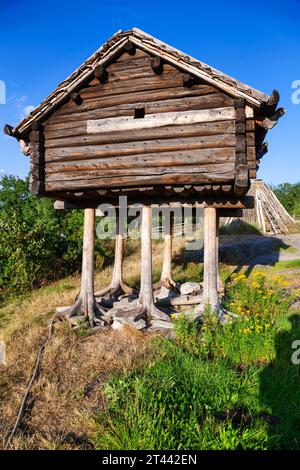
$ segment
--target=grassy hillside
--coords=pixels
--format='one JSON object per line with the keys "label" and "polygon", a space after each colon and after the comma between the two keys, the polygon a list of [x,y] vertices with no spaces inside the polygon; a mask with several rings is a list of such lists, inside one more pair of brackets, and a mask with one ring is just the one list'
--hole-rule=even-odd
{"label": "grassy hillside", "polygon": [[[129,329],[91,333],[84,329],[73,331],[66,323],[57,324],[54,335],[44,353],[40,375],[33,388],[23,426],[11,446],[16,449],[171,449],[300,448],[300,368],[291,362],[292,341],[300,338],[300,312],[289,307],[299,285],[299,263],[287,262],[263,273],[253,270],[248,279],[242,272],[230,278],[233,268],[224,266],[221,274],[227,281],[227,308],[240,315],[240,319],[220,329],[208,319],[199,331],[188,319],[179,319],[176,325],[177,339],[167,339]],[[33,367],[37,350],[44,340],[48,323],[57,305],[67,305],[72,303],[79,287],[79,277],[70,277],[33,292],[8,304],[0,310],[0,339],[4,339],[7,345],[7,366],[1,366],[0,385],[0,433],[2,440],[12,426]],[[176,280],[199,280],[202,268],[194,261],[184,261],[179,241],[174,271]],[[124,273],[131,273],[125,280],[130,284],[138,283],[138,249],[125,260]],[[156,280],[160,272],[161,244],[154,243],[154,269]],[[112,270],[109,266],[96,276],[96,282],[103,286],[109,283]]]}

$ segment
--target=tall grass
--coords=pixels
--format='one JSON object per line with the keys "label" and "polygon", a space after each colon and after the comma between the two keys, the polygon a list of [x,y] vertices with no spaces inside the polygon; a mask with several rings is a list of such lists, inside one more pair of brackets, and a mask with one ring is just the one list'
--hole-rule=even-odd
{"label": "tall grass", "polygon": [[176,324],[177,340],[155,340],[156,355],[154,359],[140,370],[119,374],[107,383],[105,393],[108,404],[108,409],[96,418],[98,430],[93,439],[97,449],[269,449],[300,449],[300,368],[291,362],[293,339],[300,339],[300,315],[295,314],[291,319],[288,312],[292,297],[284,292],[282,283],[278,276],[269,282],[262,273],[248,279],[239,274],[232,279],[227,291],[227,307],[239,315],[239,319],[222,327],[217,325],[211,316],[197,325],[185,315]]}

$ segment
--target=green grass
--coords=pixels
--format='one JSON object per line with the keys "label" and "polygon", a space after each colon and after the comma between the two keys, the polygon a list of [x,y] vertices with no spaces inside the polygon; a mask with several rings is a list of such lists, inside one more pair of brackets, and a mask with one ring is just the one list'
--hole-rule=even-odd
{"label": "green grass", "polygon": [[300,268],[300,259],[295,259],[293,260],[283,261],[279,261],[272,266],[264,267],[260,267],[259,270],[264,271],[266,271],[274,273],[281,270],[288,269],[296,269]]}
{"label": "green grass", "polygon": [[179,319],[176,324],[177,340],[155,340],[154,347],[156,352],[155,359],[145,365],[142,369],[116,375],[106,384],[105,394],[108,405],[107,410],[96,417],[98,432],[93,436],[96,449],[159,449],[300,449],[300,366],[291,362],[293,340],[300,339],[300,312],[290,316],[289,309],[292,298],[285,293],[277,277],[272,281],[267,280],[263,274],[256,274],[248,280],[243,274],[238,274],[229,282],[227,300],[227,308],[239,315],[239,319],[222,327],[217,325],[214,316],[206,314],[204,321],[198,325],[186,316]]}

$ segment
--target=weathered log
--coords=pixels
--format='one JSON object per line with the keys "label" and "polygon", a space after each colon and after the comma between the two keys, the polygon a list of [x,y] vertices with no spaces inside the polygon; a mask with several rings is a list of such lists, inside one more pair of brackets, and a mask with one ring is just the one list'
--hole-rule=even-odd
{"label": "weathered log", "polygon": [[130,55],[135,55],[136,51],[136,46],[131,41],[127,41],[124,45],[124,50]]}
{"label": "weathered log", "polygon": [[70,97],[71,101],[75,103],[76,105],[80,105],[82,102],[83,101],[81,96],[80,93],[76,92],[72,93],[71,93]]}
{"label": "weathered log", "polygon": [[3,129],[4,134],[9,135],[7,136],[15,137],[15,135],[13,131],[13,126],[9,125],[10,124],[5,124],[4,128]]}
{"label": "weathered log", "polygon": [[60,308],[57,309],[57,317],[63,317],[68,319],[74,316],[83,315],[87,318],[91,327],[98,323],[103,324],[103,312],[95,300],[94,291],[94,249],[95,227],[95,210],[87,207],[84,211],[83,249],[82,258],[81,288],[79,296],[74,305],[70,307]]}
{"label": "weathered log", "polygon": [[[131,318],[137,321],[143,317],[150,325],[153,319],[157,319],[169,322],[171,321],[170,316],[157,308],[154,304],[152,277],[152,244],[151,240],[152,224],[152,213],[151,206],[143,206],[142,211],[141,246],[141,279],[140,292],[136,308],[121,309],[120,315]],[[114,310],[114,315],[118,317],[118,310]]]}
{"label": "weathered log", "polygon": [[[115,299],[124,294],[131,295],[138,295],[138,290],[130,287],[126,285],[123,279],[123,272],[122,268],[123,264],[123,252],[124,238],[122,234],[118,232],[116,235],[115,250],[114,264],[113,271],[112,280],[109,286],[95,293],[96,300],[101,303],[103,297],[110,299]],[[118,220],[117,222],[117,228],[118,226]]]}
{"label": "weathered log", "polygon": [[108,79],[108,73],[106,69],[103,65],[99,65],[95,67],[94,71],[94,75],[97,80],[101,83],[103,84],[107,83]]}
{"label": "weathered log", "polygon": [[285,109],[283,108],[278,108],[277,110],[272,116],[263,118],[259,118],[255,120],[256,124],[258,125],[264,129],[268,130],[273,128],[278,122],[281,117],[285,114]]}
{"label": "weathered log", "polygon": [[222,108],[218,108],[198,110],[175,113],[171,112],[167,113],[147,114],[143,120],[134,120],[129,117],[119,117],[107,119],[103,119],[89,120],[87,123],[87,133],[95,133],[112,132],[130,130],[156,128],[162,126],[182,125],[223,120],[233,119],[235,115],[233,107],[224,107]]}
{"label": "weathered log", "polygon": [[[227,107],[233,106],[232,99],[224,95],[216,93],[203,94],[203,89],[196,89],[192,92],[181,87],[175,87],[171,88],[165,88],[156,90],[140,91],[135,91],[107,96],[101,96],[97,98],[85,98],[84,102],[76,114],[82,115],[93,112],[94,114],[103,112],[107,108],[114,108],[126,105],[129,107],[141,103],[153,103],[154,107],[155,102],[162,101],[161,105],[165,105],[169,103],[176,103],[175,98],[178,104],[184,103],[184,97],[186,101],[190,98],[190,102],[197,101],[198,109],[205,109]],[[70,119],[76,111],[73,104],[68,103],[55,113],[51,119],[71,115]]]}
{"label": "weathered log", "polygon": [[[223,210],[252,209],[254,208],[254,200],[253,196],[246,196],[242,198],[237,198],[232,194],[226,195],[226,197],[217,197],[210,194],[203,195],[191,194],[187,197],[180,198],[179,196],[161,192],[157,192],[155,199],[156,204],[179,204],[188,203],[197,208],[212,207]],[[91,207],[96,208],[99,206],[99,202],[104,203],[106,202],[111,203],[117,208],[119,207],[119,200],[115,198],[116,194],[114,193],[113,199],[108,191],[105,197],[89,198],[90,192],[89,190],[84,190],[84,197],[74,197],[75,192],[70,191],[56,192],[51,192],[51,197],[55,197],[61,200],[63,198],[68,207],[68,203],[72,204],[72,208],[82,209]],[[135,204],[135,208],[137,199],[141,205],[145,204],[153,204],[153,192],[149,196],[146,191],[142,192],[137,188],[128,188],[128,191],[124,192],[125,187],[120,194],[120,188],[116,189],[118,195],[126,195],[128,204]]]}
{"label": "weathered log", "polygon": [[46,147],[49,148],[84,145],[99,144],[109,144],[127,142],[131,142],[134,136],[135,141],[145,141],[154,139],[175,138],[180,138],[196,136],[204,136],[228,134],[234,134],[235,132],[233,119],[230,121],[222,121],[203,123],[197,123],[192,125],[174,126],[165,126],[161,128],[155,128],[136,130],[133,135],[127,131],[115,133],[86,134],[86,123],[69,123],[52,125],[48,125],[45,131]]}
{"label": "weathered log", "polygon": [[212,310],[216,310],[218,303],[218,264],[216,235],[217,233],[217,223],[216,208],[204,208],[204,270],[203,293],[203,304],[209,304]]}
{"label": "weathered log", "polygon": [[173,218],[174,217],[170,216],[170,220],[165,221],[164,232],[163,259],[162,269],[161,274],[160,281],[154,285],[154,290],[161,288],[160,296],[165,290],[169,291],[179,292],[179,284],[173,280],[172,275],[172,228]]}
{"label": "weathered log", "polygon": [[94,145],[46,149],[45,158],[47,166],[47,171],[77,165],[77,167],[82,165],[88,168],[92,165],[92,168],[96,169],[98,164],[100,169],[107,169],[120,166],[126,169],[128,161],[128,169],[133,164],[140,165],[142,161],[146,166],[148,161],[159,164],[160,159],[168,161],[168,165],[172,160],[175,167],[180,161],[174,159],[175,155],[185,159],[181,161],[182,164],[216,164],[224,162],[234,161],[235,151],[234,143],[235,137],[225,134],[223,135],[202,137],[202,136],[189,137],[176,139],[157,139],[154,141],[134,141],[127,143],[119,143],[107,145]]}
{"label": "weathered log", "polygon": [[239,163],[236,167],[236,171],[234,188],[234,192],[237,197],[241,197],[245,195],[247,192],[250,186],[248,165],[240,164]]}
{"label": "weathered log", "polygon": [[271,116],[275,113],[278,103],[280,99],[280,95],[278,91],[275,89],[274,89],[271,96],[267,103],[264,104],[262,110],[262,114],[265,116]]}
{"label": "weathered log", "polygon": [[163,72],[163,62],[161,58],[157,56],[151,60],[151,66],[153,70],[157,75],[161,75]]}

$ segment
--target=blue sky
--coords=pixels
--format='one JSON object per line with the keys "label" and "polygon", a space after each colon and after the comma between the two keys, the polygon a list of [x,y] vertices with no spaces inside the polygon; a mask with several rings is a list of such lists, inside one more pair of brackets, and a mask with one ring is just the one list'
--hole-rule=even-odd
{"label": "blue sky", "polygon": [[[269,151],[264,157],[258,175],[269,183],[295,182],[300,181],[300,157],[299,146],[300,124],[300,104],[292,104],[292,83],[300,78],[300,0],[264,1],[253,0],[249,2],[216,0],[210,2],[194,1],[118,1],[112,0],[108,2],[90,0],[86,2],[55,0],[48,2],[15,0],[11,2],[0,1],[0,80],[6,83],[6,104],[0,104],[0,128],[6,123],[14,125],[29,111],[43,99],[64,79],[117,30],[138,27],[175,47],[268,94],[276,87],[281,93],[280,105],[286,107],[286,114],[279,123],[268,135]],[[28,158],[23,157],[15,140],[5,136],[0,132],[0,176],[5,173],[25,176],[29,168]]]}

